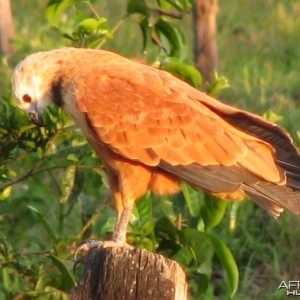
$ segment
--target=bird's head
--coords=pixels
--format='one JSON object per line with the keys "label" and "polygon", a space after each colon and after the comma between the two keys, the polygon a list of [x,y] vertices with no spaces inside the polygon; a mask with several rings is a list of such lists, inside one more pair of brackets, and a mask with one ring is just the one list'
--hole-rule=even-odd
{"label": "bird's head", "polygon": [[52,51],[48,52],[41,52],[30,55],[17,65],[14,71],[12,79],[12,87],[13,93],[16,98],[17,106],[23,111],[28,113],[35,124],[39,126],[43,126],[42,117],[42,113],[45,107],[46,107],[56,100],[54,98],[55,86],[59,79],[59,73],[61,62],[61,58],[59,61],[59,55],[53,55]]}

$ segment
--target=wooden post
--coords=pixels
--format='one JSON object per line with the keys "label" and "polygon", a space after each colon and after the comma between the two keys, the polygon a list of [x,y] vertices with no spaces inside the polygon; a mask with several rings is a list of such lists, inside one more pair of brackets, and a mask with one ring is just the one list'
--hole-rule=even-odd
{"label": "wooden post", "polygon": [[150,252],[144,249],[128,248],[93,248],[84,257],[84,270],[79,283],[71,293],[70,300],[135,300],[187,300],[187,288],[186,277],[184,272],[177,262],[168,259],[161,255]]}
{"label": "wooden post", "polygon": [[196,66],[200,71],[204,78],[207,82],[211,82],[213,80],[213,76],[214,70],[216,70],[218,66],[218,53],[216,37],[217,32],[216,25],[216,17],[218,9],[218,0],[196,0],[193,11],[194,13],[194,24],[195,42],[194,46],[195,62]]}

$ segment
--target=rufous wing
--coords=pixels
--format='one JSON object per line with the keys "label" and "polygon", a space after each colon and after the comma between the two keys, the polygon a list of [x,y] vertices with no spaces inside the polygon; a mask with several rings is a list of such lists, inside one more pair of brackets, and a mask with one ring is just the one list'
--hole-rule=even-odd
{"label": "rufous wing", "polygon": [[148,166],[156,166],[163,162],[173,165],[189,165],[195,163],[202,166],[213,165],[219,165],[228,166],[237,165],[248,170],[265,179],[276,183],[282,180],[280,173],[274,162],[273,154],[274,150],[271,146],[233,127],[206,106],[190,97],[188,85],[159,70],[130,62],[103,68],[90,73],[84,78],[77,92],[77,104],[80,110],[86,113],[89,122],[101,141],[115,152],[131,160],[139,161]]}
{"label": "rufous wing", "polygon": [[[275,148],[267,142],[241,128],[236,127],[207,105],[198,100],[203,96],[206,103],[209,97],[180,80],[163,71],[129,61],[94,69],[81,78],[76,92],[78,109],[86,114],[89,125],[103,144],[115,153],[129,160],[138,162],[151,167],[157,167],[171,174],[179,179],[185,180],[197,188],[201,187],[215,193],[234,192],[241,188],[245,190],[250,196],[256,196],[257,201],[273,215],[278,211],[277,207],[285,206],[296,213],[299,212],[299,198],[291,189],[283,187],[285,196],[276,197],[276,190],[273,186],[284,186],[286,182],[285,172],[278,166],[275,157]],[[270,185],[258,186],[260,181],[275,183]],[[267,206],[268,201],[275,202]]]}

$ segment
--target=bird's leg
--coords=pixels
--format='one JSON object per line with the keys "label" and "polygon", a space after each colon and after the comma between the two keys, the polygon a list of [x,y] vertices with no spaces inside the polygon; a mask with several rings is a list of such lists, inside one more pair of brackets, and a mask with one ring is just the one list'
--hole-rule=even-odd
{"label": "bird's leg", "polygon": [[113,234],[112,233],[112,238],[104,242],[102,247],[104,248],[113,247],[131,247],[126,241],[126,237],[127,229],[132,210],[133,204],[129,203],[127,203],[120,212],[118,212],[117,218]]}
{"label": "bird's leg", "polygon": [[119,244],[126,244],[126,237],[127,229],[130,217],[131,216],[132,206],[127,204],[120,213],[118,213],[117,219],[112,237],[112,240]]}
{"label": "bird's leg", "polygon": [[131,214],[133,204],[127,203],[125,207],[120,211],[118,213],[117,219],[113,233],[111,239],[104,241],[90,240],[86,240],[81,243],[75,253],[75,261],[73,269],[73,272],[78,264],[84,263],[84,256],[77,257],[78,254],[84,254],[95,248],[110,248],[108,247],[116,248],[120,247],[133,248],[128,244],[126,242],[126,238],[127,228]]}

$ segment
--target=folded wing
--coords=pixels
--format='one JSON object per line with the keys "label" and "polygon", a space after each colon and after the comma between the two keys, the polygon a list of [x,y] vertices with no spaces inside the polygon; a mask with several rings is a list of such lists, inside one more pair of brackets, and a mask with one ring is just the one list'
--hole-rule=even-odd
{"label": "folded wing", "polygon": [[[232,192],[242,189],[273,215],[278,216],[284,206],[298,215],[299,211],[299,196],[292,190],[300,185],[296,176],[299,168],[283,156],[291,157],[298,162],[298,156],[287,133],[258,117],[222,104],[163,71],[136,63],[122,60],[120,63],[94,70],[83,78],[76,93],[78,101],[77,106],[84,113],[97,136],[109,149],[128,160],[137,161],[151,167],[160,169],[199,188],[203,188],[211,192]],[[292,173],[288,177],[292,183],[290,188],[286,183],[286,173]]]}

